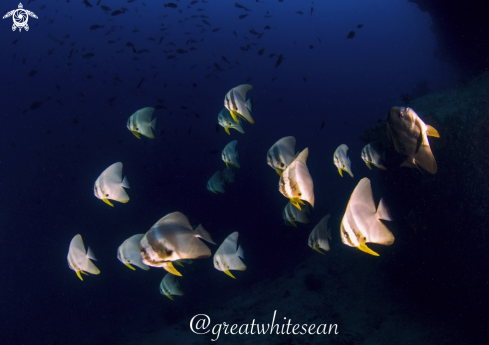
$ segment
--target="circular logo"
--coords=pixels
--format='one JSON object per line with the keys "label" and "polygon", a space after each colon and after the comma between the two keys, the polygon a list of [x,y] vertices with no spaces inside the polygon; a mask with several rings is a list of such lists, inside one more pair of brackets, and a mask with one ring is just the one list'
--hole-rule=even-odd
{"label": "circular logo", "polygon": [[25,10],[21,9],[16,9],[13,15],[13,20],[16,26],[21,27],[22,27],[26,24],[28,20],[28,16]]}

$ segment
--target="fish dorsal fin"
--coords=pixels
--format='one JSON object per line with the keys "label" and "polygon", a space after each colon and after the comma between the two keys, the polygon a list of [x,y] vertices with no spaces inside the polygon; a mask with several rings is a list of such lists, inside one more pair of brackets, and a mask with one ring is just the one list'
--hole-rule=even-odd
{"label": "fish dorsal fin", "polygon": [[79,255],[80,254],[84,255],[87,253],[86,252],[82,238],[80,234],[77,234],[72,240],[70,244],[70,248],[69,249],[70,253]]}
{"label": "fish dorsal fin", "polygon": [[217,244],[213,241],[211,236],[209,232],[208,233],[200,223],[195,230],[197,237],[199,237],[210,243],[215,244],[213,245]]}
{"label": "fish dorsal fin", "polygon": [[360,205],[373,214],[376,213],[376,210],[372,192],[370,181],[368,178],[363,178],[359,182],[351,196],[350,201],[350,205],[348,206],[354,207]]}
{"label": "fish dorsal fin", "polygon": [[439,138],[440,136],[437,130],[431,126],[430,125],[426,125],[427,129],[426,134],[429,136]]}
{"label": "fish dorsal fin", "polygon": [[146,107],[139,110],[135,113],[137,121],[140,123],[144,123],[151,124],[151,118],[154,111],[154,108],[150,107]]}
{"label": "fish dorsal fin", "polygon": [[300,162],[304,164],[306,164],[306,163],[308,156],[308,148],[305,148],[295,159],[294,161],[296,161]]}
{"label": "fish dorsal fin", "polygon": [[238,141],[236,140],[234,140],[232,141],[226,145],[226,149],[227,147],[231,152],[235,153],[236,152],[236,148]]}
{"label": "fish dorsal fin", "polygon": [[87,252],[87,257],[92,260],[97,260],[93,252],[90,248],[89,246]]}
{"label": "fish dorsal fin", "polygon": [[241,97],[244,102],[246,99],[247,92],[251,90],[253,87],[252,85],[248,84],[243,84],[234,88],[234,91]]}
{"label": "fish dorsal fin", "polygon": [[388,221],[392,221],[393,220],[390,214],[389,210],[386,205],[383,198],[381,198],[381,199],[378,206],[377,211],[378,218],[381,219]]}
{"label": "fish dorsal fin", "polygon": [[190,230],[192,230],[191,224],[186,216],[180,212],[176,212],[170,213],[160,219],[153,227],[159,227],[163,225],[174,225]]}
{"label": "fish dorsal fin", "polygon": [[123,164],[120,162],[118,162],[113,164],[106,169],[102,172],[101,176],[106,177],[107,177],[114,180],[121,181],[122,179],[122,174]]}

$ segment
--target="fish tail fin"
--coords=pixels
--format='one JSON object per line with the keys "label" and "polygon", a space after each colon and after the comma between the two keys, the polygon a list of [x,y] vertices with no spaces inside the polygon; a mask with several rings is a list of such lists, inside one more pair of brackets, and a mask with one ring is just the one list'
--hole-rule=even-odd
{"label": "fish tail fin", "polygon": [[431,126],[426,124],[427,128],[426,134],[429,136],[439,138],[440,136],[437,130]]}
{"label": "fish tail fin", "polygon": [[93,252],[90,248],[91,247],[88,247],[87,254],[87,258],[93,260],[97,261],[97,260]]}
{"label": "fish tail fin", "polygon": [[125,176],[122,182],[122,187],[126,188],[130,188],[129,183],[127,179],[127,176]]}
{"label": "fish tail fin", "polygon": [[156,130],[157,122],[157,118],[155,117],[151,122],[151,126],[154,131]]}
{"label": "fish tail fin", "polygon": [[240,244],[238,247],[237,253],[240,258],[245,259],[244,253],[242,248]]}
{"label": "fish tail fin", "polygon": [[195,230],[197,234],[197,236],[201,238],[210,243],[215,244],[215,243],[212,239],[211,235],[206,231],[202,225],[203,224],[199,224],[197,228]]}
{"label": "fish tail fin", "polygon": [[252,97],[250,97],[246,102],[246,106],[250,112],[253,112],[253,104]]}
{"label": "fish tail fin", "polygon": [[377,214],[379,219],[385,220],[388,221],[393,221],[388,208],[384,201],[384,199],[382,198],[379,203],[377,210]]}

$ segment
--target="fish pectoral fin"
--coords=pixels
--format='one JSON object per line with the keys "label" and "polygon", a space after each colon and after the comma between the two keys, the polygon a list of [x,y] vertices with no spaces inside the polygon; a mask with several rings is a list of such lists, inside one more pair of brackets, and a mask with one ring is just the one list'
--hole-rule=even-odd
{"label": "fish pectoral fin", "polygon": [[236,123],[239,123],[239,121],[237,117],[237,113],[234,111],[230,111],[230,113],[233,119]]}
{"label": "fish pectoral fin", "polygon": [[175,265],[176,264],[181,267],[185,267],[184,266],[181,262],[177,261],[175,261]]}
{"label": "fish pectoral fin", "polygon": [[294,220],[289,220],[289,221],[294,227],[298,227],[297,226]]}
{"label": "fish pectoral fin", "polygon": [[224,270],[223,272],[234,279],[236,279],[229,270],[225,269],[227,270]]}
{"label": "fish pectoral fin", "polygon": [[426,134],[429,136],[439,138],[440,136],[437,130],[431,126],[426,124],[427,128]]}
{"label": "fish pectoral fin", "polygon": [[229,136],[230,134],[230,132],[228,127],[225,127],[225,131]]}
{"label": "fish pectoral fin", "polygon": [[114,207],[114,205],[107,199],[102,199],[105,203],[112,207]]}
{"label": "fish pectoral fin", "polygon": [[81,272],[83,271],[76,271],[76,273],[79,278],[79,279],[83,281],[83,279],[80,273]]}
{"label": "fish pectoral fin", "polygon": [[276,173],[280,176],[282,175],[282,171],[278,169],[275,169]]}
{"label": "fish pectoral fin", "polygon": [[166,296],[167,297],[171,300],[173,301],[174,300],[172,296],[168,293],[165,294]]}
{"label": "fish pectoral fin", "polygon": [[178,276],[182,276],[182,274],[175,269],[172,263],[173,262],[167,262],[163,267],[165,270],[174,275]]}
{"label": "fish pectoral fin", "polygon": [[81,272],[83,274],[88,276],[89,274],[83,271],[78,271]]}
{"label": "fish pectoral fin", "polygon": [[135,137],[138,137],[136,138],[141,139],[138,132],[134,131],[131,131]]}
{"label": "fish pectoral fin", "polygon": [[380,255],[369,248],[367,246],[365,243],[361,243],[363,244],[360,244],[357,248],[364,252],[365,252],[374,256],[378,256]]}
{"label": "fish pectoral fin", "polygon": [[135,268],[128,263],[125,263],[126,266],[132,270],[135,270]]}
{"label": "fish pectoral fin", "polygon": [[371,166],[369,162],[366,162],[367,167],[371,170],[372,170]]}
{"label": "fish pectoral fin", "polygon": [[341,177],[343,177],[342,170],[341,168],[338,168],[338,171]]}
{"label": "fish pectoral fin", "polygon": [[229,169],[229,163],[227,161],[225,162],[227,169]]}
{"label": "fish pectoral fin", "polygon": [[213,194],[218,194],[215,190],[211,190],[211,192],[215,193]]}
{"label": "fish pectoral fin", "polygon": [[354,175],[349,171],[347,171],[352,178],[354,178]]}
{"label": "fish pectoral fin", "polygon": [[313,247],[313,251],[314,250],[323,255],[324,255],[326,254],[322,252],[319,248],[320,247]]}

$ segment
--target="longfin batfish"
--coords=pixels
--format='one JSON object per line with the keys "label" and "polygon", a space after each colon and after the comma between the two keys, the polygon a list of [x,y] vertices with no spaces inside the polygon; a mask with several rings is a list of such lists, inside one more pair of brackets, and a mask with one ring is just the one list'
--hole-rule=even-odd
{"label": "longfin batfish", "polygon": [[216,192],[225,193],[224,184],[225,186],[225,180],[222,173],[218,171],[213,174],[213,175],[209,180],[207,184],[207,189],[214,193],[214,194],[218,194]]}
{"label": "longfin batfish", "polygon": [[397,152],[408,157],[401,165],[419,170],[418,166],[420,166],[431,174],[437,173],[437,165],[429,144],[428,136],[439,137],[437,130],[430,126],[425,124],[420,118],[415,111],[410,108],[398,107],[391,107],[386,123],[388,135],[394,145]]}
{"label": "longfin batfish", "polygon": [[174,275],[170,273],[167,273],[161,281],[159,289],[161,294],[166,296],[171,300],[173,300],[172,296],[178,295],[179,296],[183,296],[184,294],[181,290],[179,284],[178,278]]}
{"label": "longfin batfish", "polygon": [[252,102],[250,98],[246,101],[247,94],[253,87],[248,84],[243,84],[238,86],[231,89],[225,96],[224,102],[224,106],[229,110],[231,116],[235,122],[238,122],[238,116],[244,119],[254,125],[254,120],[251,115],[252,109]]}
{"label": "longfin batfish", "polygon": [[342,171],[346,171],[352,178],[354,177],[351,170],[351,162],[349,157],[347,156],[348,146],[344,144],[341,144],[336,150],[334,154],[334,163],[338,169],[338,171],[341,177],[343,177],[342,172]]}
{"label": "longfin batfish", "polygon": [[226,163],[226,167],[229,168],[230,165],[235,167],[237,168],[241,168],[240,166],[239,159],[239,155],[238,151],[236,147],[238,142],[239,141],[235,140],[233,141],[232,141],[226,145],[222,152],[222,160]]}
{"label": "longfin batfish", "polygon": [[154,108],[150,107],[146,107],[139,110],[130,116],[127,122],[127,127],[139,140],[140,138],[139,133],[151,139],[154,139],[154,135],[153,133],[156,129],[157,121],[157,117],[151,120]]}
{"label": "longfin batfish", "polygon": [[271,167],[280,175],[294,159],[296,155],[295,154],[296,139],[292,136],[288,136],[280,139],[268,150],[267,155],[267,164]]}
{"label": "longfin batfish", "polygon": [[225,239],[216,252],[214,256],[214,267],[218,270],[222,271],[231,277],[235,279],[233,275],[229,270],[238,270],[242,271],[246,270],[246,265],[242,262],[240,258],[244,259],[244,255],[243,251],[241,247],[237,245],[238,236],[238,232],[234,232]]}
{"label": "longfin batfish", "polygon": [[231,114],[227,108],[223,108],[219,114],[218,117],[218,124],[223,127],[228,135],[232,134],[229,132],[229,128],[230,128],[234,129],[243,134],[245,133],[241,124],[241,120],[238,116],[237,121],[234,121],[233,116],[232,118]]}
{"label": "longfin batfish", "polygon": [[291,226],[297,227],[296,222],[299,222],[305,224],[309,224],[310,220],[308,215],[308,211],[307,204],[303,207],[300,209],[296,207],[289,201],[285,207],[284,208],[283,213],[283,217],[286,225],[293,225]]}
{"label": "longfin batfish", "polygon": [[136,266],[144,270],[149,270],[148,266],[142,263],[142,262],[139,250],[139,243],[142,238],[145,234],[137,234],[127,239],[120,245],[118,249],[117,254],[118,259],[130,269],[135,270],[135,269],[132,265]]}
{"label": "longfin batfish", "polygon": [[329,240],[327,239],[331,239],[331,231],[328,227],[328,222],[330,218],[330,214],[324,216],[320,221],[314,228],[310,234],[308,240],[308,245],[314,250],[322,254],[325,254],[319,249],[322,249],[326,251],[330,251]]}
{"label": "longfin batfish", "polygon": [[87,272],[96,275],[100,274],[100,270],[89,260],[96,260],[94,255],[90,248],[86,251],[84,245],[81,235],[78,234],[71,240],[67,257],[69,268],[75,271],[80,280],[84,281],[80,273],[87,275]]}
{"label": "longfin batfish", "polygon": [[304,205],[303,200],[308,202],[313,208],[315,199],[313,187],[313,181],[306,164],[306,162],[308,155],[308,147],[299,154],[297,156],[291,164],[285,169],[280,177],[279,186],[279,191],[290,200],[291,204],[298,208],[300,210],[301,209],[300,205]]}
{"label": "longfin batfish", "polygon": [[387,207],[382,198],[376,210],[369,178],[363,178],[356,186],[351,196],[341,223],[340,229],[342,242],[349,246],[356,247],[361,250],[374,256],[378,256],[378,254],[366,246],[367,242],[385,245],[391,245],[394,241],[394,236],[381,220],[392,221]]}
{"label": "longfin batfish", "polygon": [[194,230],[186,216],[179,212],[173,212],[163,217],[144,235],[139,244],[139,250],[141,254],[142,262],[146,265],[154,267],[162,267],[169,272],[176,275],[180,275],[171,262],[183,259],[191,259],[206,258],[211,256],[211,251],[199,238],[203,239],[210,243],[215,244],[210,235],[201,224]]}
{"label": "longfin batfish", "polygon": [[371,164],[382,170],[386,170],[385,166],[382,163],[382,156],[380,153],[379,146],[378,148],[378,143],[373,142],[368,144],[362,149],[361,156],[364,161],[369,169],[371,169]]}
{"label": "longfin batfish", "polygon": [[129,184],[126,177],[122,178],[122,170],[123,166],[121,162],[118,162],[113,164],[103,171],[101,175],[96,179],[94,186],[94,195],[98,198],[102,200],[109,205],[113,207],[114,206],[109,200],[114,200],[122,203],[126,203],[129,201],[129,197],[124,189],[125,188],[129,188]]}

